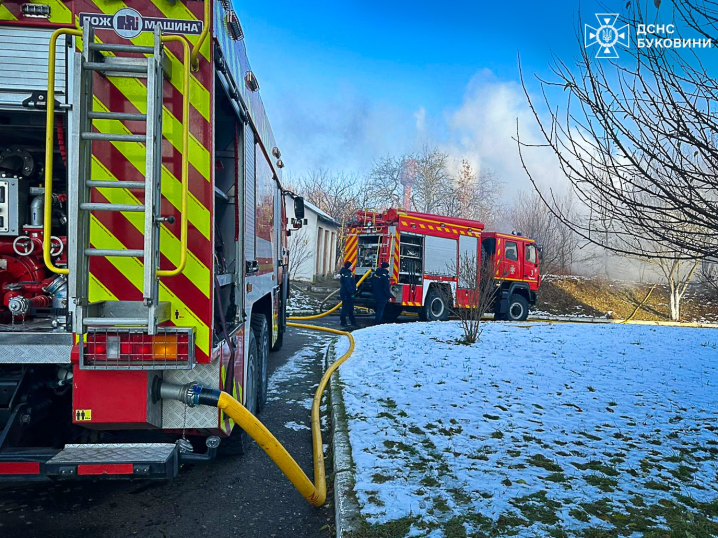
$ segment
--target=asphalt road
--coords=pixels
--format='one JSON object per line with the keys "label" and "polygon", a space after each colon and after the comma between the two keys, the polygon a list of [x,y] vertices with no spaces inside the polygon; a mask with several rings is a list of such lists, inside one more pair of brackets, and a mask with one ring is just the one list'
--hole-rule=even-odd
{"label": "asphalt road", "polygon": [[[183,468],[178,478],[170,482],[129,481],[125,482],[84,482],[46,483],[27,486],[3,486],[0,490],[0,534],[3,538],[20,537],[91,537],[116,538],[131,536],[153,537],[198,536],[262,538],[274,537],[327,538],[334,533],[333,491],[329,491],[326,506],[319,508],[311,507],[295,490],[262,450],[253,444],[248,454],[241,456],[221,455],[212,463]],[[305,330],[289,328],[282,351],[270,354],[270,402],[260,419],[286,447],[309,476],[313,477],[309,402],[321,376],[324,350],[331,336]],[[338,318],[330,317],[324,324],[338,327]],[[330,457],[327,461],[327,476],[332,472]],[[331,443],[325,431],[324,445]]]}

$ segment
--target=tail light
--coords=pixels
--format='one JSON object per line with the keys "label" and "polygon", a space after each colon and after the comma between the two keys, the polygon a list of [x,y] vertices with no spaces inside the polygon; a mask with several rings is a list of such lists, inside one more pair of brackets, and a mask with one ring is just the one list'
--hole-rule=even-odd
{"label": "tail light", "polygon": [[84,335],[84,343],[80,347],[80,367],[90,369],[117,369],[140,370],[191,369],[194,365],[195,354],[194,333],[193,328],[180,328],[168,327],[159,329],[159,335],[150,335],[140,330],[94,329]]}

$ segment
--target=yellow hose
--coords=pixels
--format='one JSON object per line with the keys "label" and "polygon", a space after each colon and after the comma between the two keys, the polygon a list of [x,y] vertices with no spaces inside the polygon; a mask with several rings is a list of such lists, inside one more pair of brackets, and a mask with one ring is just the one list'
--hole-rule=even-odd
{"label": "yellow hose", "polygon": [[[334,312],[342,306],[342,302],[340,302],[329,310],[323,313],[315,315],[305,316],[291,316],[287,318],[290,320],[308,320],[319,319],[325,317]],[[360,279],[357,283],[357,287],[368,277],[372,270],[368,270]],[[323,330],[323,328],[311,326],[307,326],[305,327],[314,328],[319,330]],[[293,326],[293,324],[287,324]]]}
{"label": "yellow hose", "polygon": [[350,348],[342,356],[329,367],[323,376],[315,393],[311,411],[311,424],[313,447],[314,473],[314,484],[307,476],[291,455],[264,425],[232,396],[221,391],[217,407],[230,417],[261,447],[307,501],[314,506],[322,506],[326,499],[326,478],[321,431],[320,408],[322,395],[332,375],[351,355],[356,344],[350,333],[334,329],[302,324],[288,323],[288,326],[322,331],[347,337],[350,341]]}

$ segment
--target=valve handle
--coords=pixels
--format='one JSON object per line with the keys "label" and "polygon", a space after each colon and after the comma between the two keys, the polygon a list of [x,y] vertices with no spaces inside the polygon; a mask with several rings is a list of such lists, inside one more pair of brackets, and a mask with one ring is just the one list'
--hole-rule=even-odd
{"label": "valve handle", "polygon": [[35,245],[31,238],[28,236],[17,236],[13,242],[13,249],[16,254],[22,256],[29,256],[34,251]]}

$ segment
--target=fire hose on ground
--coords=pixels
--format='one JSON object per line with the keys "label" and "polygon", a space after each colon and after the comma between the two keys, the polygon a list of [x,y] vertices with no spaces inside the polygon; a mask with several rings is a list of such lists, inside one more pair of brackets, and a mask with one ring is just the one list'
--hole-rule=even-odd
{"label": "fire hose on ground", "polygon": [[[163,383],[160,388],[160,398],[177,400],[190,407],[205,405],[219,408],[247,433],[260,446],[306,500],[314,506],[322,506],[326,499],[326,478],[321,430],[320,408],[322,395],[332,375],[352,354],[355,346],[354,338],[349,332],[319,326],[289,322],[286,326],[316,330],[347,337],[350,342],[349,349],[329,367],[322,377],[314,395],[311,412],[311,423],[314,471],[314,483],[310,479],[285,448],[263,424],[239,402],[228,393],[196,384],[175,385]],[[290,320],[303,320],[318,319],[329,315],[341,306],[341,302],[333,308],[319,315],[289,317]],[[358,286],[370,275],[368,270],[357,283]]]}

